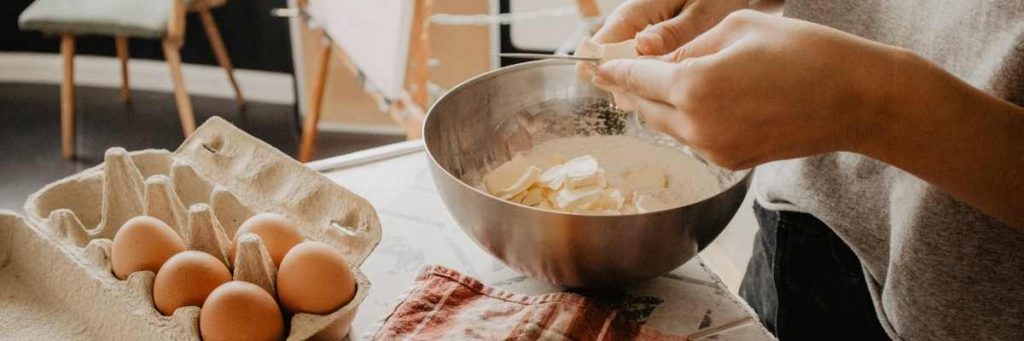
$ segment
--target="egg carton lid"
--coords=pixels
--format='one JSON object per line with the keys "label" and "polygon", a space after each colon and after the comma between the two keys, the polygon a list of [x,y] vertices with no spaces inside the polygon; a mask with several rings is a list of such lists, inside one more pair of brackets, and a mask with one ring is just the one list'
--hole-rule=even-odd
{"label": "egg carton lid", "polygon": [[[370,203],[266,143],[244,132],[223,119],[215,116],[209,119],[173,153],[173,157],[188,161],[194,170],[201,175],[234,193],[255,211],[278,213],[296,221],[299,225],[323,227],[318,233],[334,234],[333,238],[320,238],[313,236],[316,240],[341,240],[346,257],[352,264],[361,265],[381,240],[381,227],[377,213]],[[334,207],[342,207],[336,211],[324,212]]]}

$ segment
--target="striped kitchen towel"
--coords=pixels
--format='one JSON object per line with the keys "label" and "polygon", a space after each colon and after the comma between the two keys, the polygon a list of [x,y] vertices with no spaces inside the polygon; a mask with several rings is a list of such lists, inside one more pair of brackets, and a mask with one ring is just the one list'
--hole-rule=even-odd
{"label": "striped kitchen towel", "polygon": [[393,310],[378,324],[379,328],[369,336],[377,340],[669,340],[686,340],[685,337],[665,334],[645,326],[585,297],[571,293],[559,293],[531,296],[517,294],[493,288],[454,270],[439,266],[427,266],[417,278],[412,288],[407,292]]}

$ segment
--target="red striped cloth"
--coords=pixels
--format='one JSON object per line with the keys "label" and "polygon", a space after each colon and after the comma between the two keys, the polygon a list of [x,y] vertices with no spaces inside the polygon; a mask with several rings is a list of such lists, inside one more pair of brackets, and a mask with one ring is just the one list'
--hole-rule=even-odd
{"label": "red striped cloth", "polygon": [[453,270],[439,266],[428,266],[416,279],[414,285],[392,312],[381,323],[373,338],[379,340],[468,340],[686,340],[685,337],[668,335],[642,325],[602,305],[577,294],[567,293],[556,293],[533,296],[521,295],[489,287],[478,281]]}

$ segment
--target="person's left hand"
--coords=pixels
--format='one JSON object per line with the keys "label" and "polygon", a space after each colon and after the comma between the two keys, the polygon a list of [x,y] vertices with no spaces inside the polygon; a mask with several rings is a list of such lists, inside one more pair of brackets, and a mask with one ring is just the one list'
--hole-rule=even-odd
{"label": "person's left hand", "polygon": [[619,106],[627,110],[637,110],[649,125],[693,147],[714,163],[732,169],[748,168],[764,162],[842,150],[855,150],[886,124],[885,108],[896,63],[904,50],[880,44],[816,24],[743,10],[732,14],[715,27],[670,54],[657,58],[609,61],[600,65],[594,83],[614,93]]}

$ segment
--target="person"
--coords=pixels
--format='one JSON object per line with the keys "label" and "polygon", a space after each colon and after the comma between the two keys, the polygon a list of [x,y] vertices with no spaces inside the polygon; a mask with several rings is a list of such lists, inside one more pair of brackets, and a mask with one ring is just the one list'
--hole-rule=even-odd
{"label": "person", "polygon": [[592,82],[614,94],[618,106],[639,112],[647,124],[695,148],[709,160],[730,170],[756,167],[752,189],[760,228],[740,292],[779,339],[1022,340],[1024,331],[1024,107],[1024,0],[926,1],[852,0],[785,0],[782,17],[751,10],[746,0],[631,0],[616,8],[592,39],[601,44],[636,38],[641,59],[605,61],[594,72]]}

